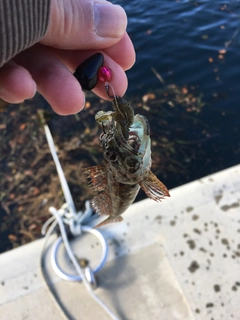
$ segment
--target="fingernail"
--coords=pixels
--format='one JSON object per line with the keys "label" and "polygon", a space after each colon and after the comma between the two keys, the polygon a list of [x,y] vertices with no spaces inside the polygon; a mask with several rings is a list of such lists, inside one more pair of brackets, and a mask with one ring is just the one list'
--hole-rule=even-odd
{"label": "fingernail", "polygon": [[102,37],[110,37],[117,38],[121,36],[122,36],[126,29],[127,21],[126,13],[122,7],[118,5],[114,5],[110,3],[94,3],[94,19],[95,29],[97,34]]}

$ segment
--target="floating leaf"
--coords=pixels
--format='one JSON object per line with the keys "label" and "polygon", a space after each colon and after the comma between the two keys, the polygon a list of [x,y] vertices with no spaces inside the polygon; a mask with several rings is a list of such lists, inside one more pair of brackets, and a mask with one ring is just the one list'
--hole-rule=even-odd
{"label": "floating leaf", "polygon": [[226,49],[222,49],[217,52],[222,55],[225,54],[226,54],[227,50]]}
{"label": "floating leaf", "polygon": [[6,129],[6,124],[2,123],[4,124],[0,124],[0,130]]}
{"label": "floating leaf", "polygon": [[12,241],[16,241],[17,239],[17,237],[15,235],[11,234],[9,234],[8,237],[8,239]]}
{"label": "floating leaf", "polygon": [[28,227],[28,231],[31,231],[37,228],[37,225],[34,223],[32,224]]}
{"label": "floating leaf", "polygon": [[85,109],[88,109],[91,105],[91,104],[88,100],[85,104]]}
{"label": "floating leaf", "polygon": [[89,127],[85,128],[84,133],[86,135],[91,133],[89,132],[91,132],[89,128],[87,128]]}
{"label": "floating leaf", "polygon": [[156,95],[153,93],[147,93],[149,94],[145,94],[142,98],[142,99],[145,104],[148,100],[152,100],[156,98]]}
{"label": "floating leaf", "polygon": [[26,123],[22,124],[21,124],[19,128],[20,131],[23,131],[25,129],[26,125]]}

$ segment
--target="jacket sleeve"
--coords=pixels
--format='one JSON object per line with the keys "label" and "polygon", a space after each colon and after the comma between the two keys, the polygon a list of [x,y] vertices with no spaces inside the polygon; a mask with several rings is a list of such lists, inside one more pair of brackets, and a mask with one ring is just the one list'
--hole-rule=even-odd
{"label": "jacket sleeve", "polygon": [[31,46],[42,38],[46,32],[48,26],[51,0],[0,0],[0,67],[18,53]]}

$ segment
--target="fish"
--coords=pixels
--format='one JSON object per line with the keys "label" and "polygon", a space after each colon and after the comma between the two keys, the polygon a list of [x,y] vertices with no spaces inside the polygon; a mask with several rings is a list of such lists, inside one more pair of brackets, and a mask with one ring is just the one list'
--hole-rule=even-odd
{"label": "fish", "polygon": [[112,222],[119,222],[123,220],[122,215],[134,201],[140,189],[143,189],[148,198],[152,199],[158,202],[170,195],[166,186],[155,176],[151,170],[151,151],[150,128],[147,118],[143,115],[135,114],[133,108],[129,102],[121,97],[115,96],[112,103],[113,111],[99,111],[95,116],[96,121],[102,126],[102,132],[100,136],[100,143],[103,149],[104,164],[85,168],[84,171],[87,175],[89,179],[89,187],[98,194],[91,200],[91,208],[100,215],[105,215],[109,216],[103,221],[94,228],[98,228]]}

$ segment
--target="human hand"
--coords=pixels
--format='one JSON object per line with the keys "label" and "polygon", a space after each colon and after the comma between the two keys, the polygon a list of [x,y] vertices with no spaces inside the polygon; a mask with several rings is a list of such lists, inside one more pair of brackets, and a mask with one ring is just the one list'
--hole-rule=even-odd
{"label": "human hand", "polygon": [[[96,52],[101,52],[104,56],[104,65],[112,69],[112,76],[111,83],[117,95],[121,96],[125,93],[127,86],[127,79],[124,71],[130,68],[133,64],[135,60],[135,52],[131,41],[126,32],[127,17],[124,11],[120,6],[114,5],[104,0],[71,0],[67,1],[59,0],[52,0],[50,16],[50,22],[46,33],[43,39],[39,43],[20,53],[15,57],[0,68],[0,97],[4,100],[11,103],[18,103],[33,97],[38,90],[41,93],[57,113],[63,115],[73,114],[78,112],[84,107],[85,97],[78,82],[72,74],[78,65]],[[93,91],[102,98],[109,99],[105,90],[104,84],[99,81]]]}

